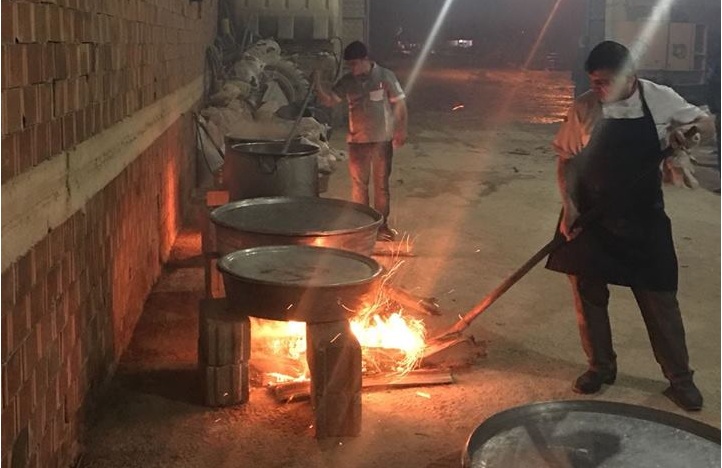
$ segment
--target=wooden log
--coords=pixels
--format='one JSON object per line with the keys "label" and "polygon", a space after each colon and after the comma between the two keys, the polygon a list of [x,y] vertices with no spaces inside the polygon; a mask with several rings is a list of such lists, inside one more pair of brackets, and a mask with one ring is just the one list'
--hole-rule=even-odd
{"label": "wooden log", "polygon": [[199,365],[204,366],[219,366],[234,365],[247,362],[250,357],[250,321],[248,317],[241,316],[230,313],[227,308],[227,301],[223,299],[203,299],[200,303],[198,349]]}
{"label": "wooden log", "polygon": [[403,289],[386,283],[383,287],[384,291],[388,298],[405,308],[411,310],[427,315],[442,315],[442,312],[435,299],[428,297],[418,297]]}
{"label": "wooden log", "polygon": [[[364,376],[362,380],[362,388],[366,389],[375,388],[397,388],[442,385],[454,383],[453,375],[447,370],[434,370],[418,369],[403,375],[391,374]],[[310,396],[310,381],[281,383],[269,387],[275,399],[280,402],[287,402],[308,399]]]}
{"label": "wooden log", "polygon": [[397,257],[416,257],[416,254],[412,250],[410,246],[403,242],[377,242],[374,247],[372,254],[372,256]]}

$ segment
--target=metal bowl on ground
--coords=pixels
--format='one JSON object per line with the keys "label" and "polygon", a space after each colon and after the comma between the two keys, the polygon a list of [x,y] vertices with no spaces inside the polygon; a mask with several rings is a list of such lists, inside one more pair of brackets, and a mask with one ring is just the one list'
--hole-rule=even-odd
{"label": "metal bowl on ground", "polygon": [[260,246],[283,245],[304,245],[328,247],[352,251],[364,255],[371,255],[376,241],[377,232],[383,218],[378,212],[367,206],[342,200],[312,197],[273,197],[244,200],[230,203],[216,209],[211,214],[211,219],[215,225],[217,246],[222,255],[238,250]]}
{"label": "metal bowl on ground", "polygon": [[232,201],[257,197],[280,196],[318,196],[318,167],[317,154],[319,150],[317,146],[302,143],[296,140],[291,143],[287,152],[283,152],[284,142],[277,141],[233,144],[226,149],[223,170],[223,180]]}
{"label": "metal bowl on ground", "polygon": [[697,421],[671,413],[639,406],[611,402],[584,400],[537,403],[513,408],[493,415],[476,428],[469,438],[462,456],[462,466],[467,468],[548,467],[640,468],[647,467],[671,468],[684,467],[720,467],[720,430]]}
{"label": "metal bowl on ground", "polygon": [[375,291],[383,269],[375,260],[356,253],[345,250],[306,246],[287,245],[258,247],[236,251],[226,255],[219,260],[218,268],[223,274],[225,293],[232,311],[244,315],[274,320],[289,320],[315,323],[336,321],[346,319],[361,307],[364,296]]}

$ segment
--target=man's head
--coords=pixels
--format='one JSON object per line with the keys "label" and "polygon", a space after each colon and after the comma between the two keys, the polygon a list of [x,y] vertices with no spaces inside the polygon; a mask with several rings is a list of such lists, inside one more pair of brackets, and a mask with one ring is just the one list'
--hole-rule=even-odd
{"label": "man's head", "polygon": [[636,80],[636,74],[630,52],[625,46],[613,41],[605,41],[595,46],[590,53],[585,63],[585,69],[589,76],[591,89],[601,102],[612,102],[627,98],[633,93]]}
{"label": "man's head", "polygon": [[343,57],[345,62],[351,73],[355,76],[366,74],[371,70],[371,63],[368,57],[368,51],[366,46],[360,41],[354,41],[345,48]]}

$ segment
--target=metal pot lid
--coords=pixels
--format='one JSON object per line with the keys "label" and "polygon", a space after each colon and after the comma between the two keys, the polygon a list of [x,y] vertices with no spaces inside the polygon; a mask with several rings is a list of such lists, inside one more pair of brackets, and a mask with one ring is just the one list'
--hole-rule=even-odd
{"label": "metal pot lid", "polygon": [[463,460],[464,466],[475,468],[528,467],[612,467],[616,468],[671,467],[720,467],[720,430],[686,417],[649,408],[625,404],[599,401],[561,401],[526,405],[501,412],[484,421],[472,434],[468,440]]}
{"label": "metal pot lid", "polygon": [[379,213],[367,206],[342,200],[313,197],[271,197],[242,200],[224,205],[214,210],[211,214],[212,221],[221,226],[240,231],[265,234],[296,236],[325,236],[351,233],[380,225],[383,219]]}
{"label": "metal pot lid", "polygon": [[284,246],[257,247],[233,252],[220,259],[218,267],[221,271],[243,281],[271,285],[316,288],[350,286],[370,283],[381,275],[382,268],[375,260],[355,253],[344,250],[309,246],[288,245]]}
{"label": "metal pot lid", "polygon": [[308,156],[318,153],[319,147],[315,145],[302,143],[297,140],[293,140],[290,145],[288,151],[284,153],[283,150],[285,143],[284,141],[277,141],[257,142],[233,144],[231,147],[235,151],[242,154],[254,156],[292,157]]}

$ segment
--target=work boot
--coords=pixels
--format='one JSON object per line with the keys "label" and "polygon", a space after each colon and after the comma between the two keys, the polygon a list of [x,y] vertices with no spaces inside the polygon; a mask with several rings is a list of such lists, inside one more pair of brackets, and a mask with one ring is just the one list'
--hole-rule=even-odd
{"label": "work boot", "polygon": [[379,227],[377,235],[377,240],[380,241],[390,242],[395,240],[397,235],[396,231],[390,228],[387,224],[384,224]]}
{"label": "work boot", "polygon": [[681,408],[687,411],[697,411],[701,409],[703,405],[703,397],[693,381],[689,380],[683,382],[673,383],[662,393]]}
{"label": "work boot", "polygon": [[616,379],[616,368],[598,371],[590,369],[577,378],[572,388],[574,392],[582,394],[592,394],[598,392],[603,384],[613,384]]}

